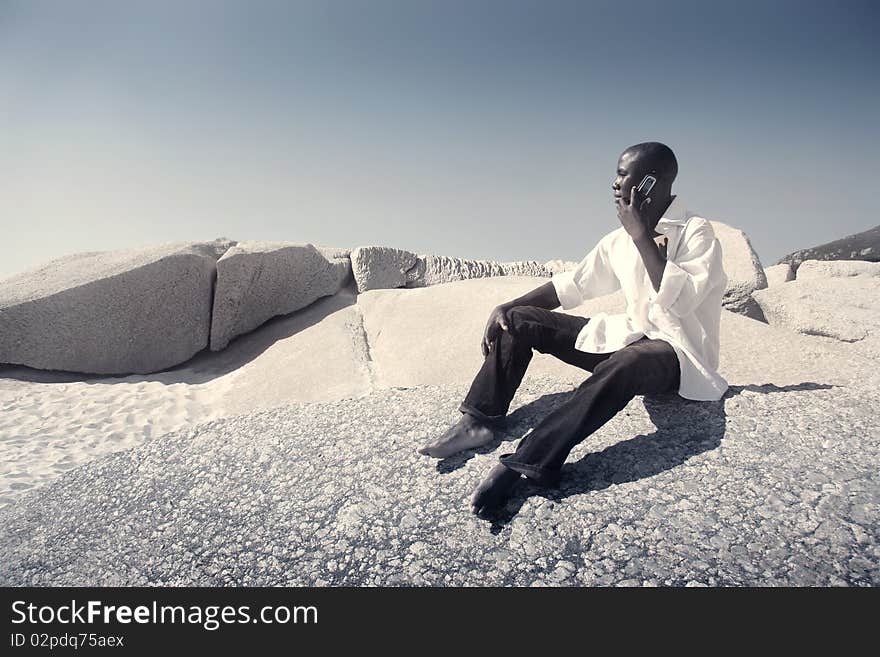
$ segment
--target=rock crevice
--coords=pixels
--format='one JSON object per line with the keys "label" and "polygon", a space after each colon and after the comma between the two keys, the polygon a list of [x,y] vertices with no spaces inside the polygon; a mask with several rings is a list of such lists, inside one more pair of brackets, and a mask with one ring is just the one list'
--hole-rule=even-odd
{"label": "rock crevice", "polygon": [[357,363],[364,373],[371,391],[375,390],[380,387],[377,369],[374,359],[368,333],[365,324],[364,313],[356,302],[354,305],[355,319],[348,324],[352,339],[353,349]]}

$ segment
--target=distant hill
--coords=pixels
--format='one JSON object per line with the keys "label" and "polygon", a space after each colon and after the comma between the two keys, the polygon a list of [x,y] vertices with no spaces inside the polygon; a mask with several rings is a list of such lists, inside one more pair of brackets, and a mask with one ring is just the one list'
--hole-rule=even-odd
{"label": "distant hill", "polygon": [[861,260],[875,262],[880,261],[880,224],[866,231],[841,238],[828,243],[813,247],[799,250],[782,257],[776,264],[790,263],[795,271],[803,261],[810,259],[821,260]]}

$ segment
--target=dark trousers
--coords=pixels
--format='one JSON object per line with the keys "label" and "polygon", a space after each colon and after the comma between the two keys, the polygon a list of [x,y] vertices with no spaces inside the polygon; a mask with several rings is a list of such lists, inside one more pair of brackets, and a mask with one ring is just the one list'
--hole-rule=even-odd
{"label": "dark trousers", "polygon": [[615,352],[600,354],[577,351],[574,346],[576,336],[590,319],[529,306],[517,306],[507,312],[509,331],[504,331],[496,338],[459,409],[488,424],[498,425],[503,422],[513,397],[522,380],[535,349],[592,373],[575,391],[570,398],[547,415],[519,444],[514,454],[504,454],[500,460],[505,466],[522,474],[540,485],[558,485],[561,468],[571,450],[620,411],[637,395],[676,392],[680,384],[680,367],[676,353],[670,344],[662,340],[642,338]]}

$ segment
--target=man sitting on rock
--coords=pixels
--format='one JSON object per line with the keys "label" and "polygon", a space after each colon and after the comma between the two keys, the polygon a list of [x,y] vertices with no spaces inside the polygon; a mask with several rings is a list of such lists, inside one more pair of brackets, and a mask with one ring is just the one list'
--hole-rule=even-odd
{"label": "man sitting on rock", "polygon": [[[629,147],[621,154],[612,188],[621,227],[606,234],[573,270],[558,273],[547,283],[517,299],[496,307],[489,317],[481,344],[484,360],[460,409],[463,417],[438,440],[418,451],[438,459],[492,442],[536,349],[592,373],[565,402],[555,409],[521,440],[514,454],[504,454],[473,494],[471,504],[475,513],[490,513],[505,503],[514,485],[522,476],[541,486],[558,486],[561,468],[571,450],[619,412],[637,395],[676,392],[687,400],[720,400],[728,384],[718,373],[721,300],[728,280],[722,264],[722,248],[709,221],[690,212],[670,189],[679,169],[673,151],[663,143],[649,142]],[[589,318],[552,311],[556,308],[571,309],[588,299],[612,293],[622,288],[626,298],[627,312],[619,314],[598,313]],[[637,189],[649,174],[656,180],[647,195]]]}

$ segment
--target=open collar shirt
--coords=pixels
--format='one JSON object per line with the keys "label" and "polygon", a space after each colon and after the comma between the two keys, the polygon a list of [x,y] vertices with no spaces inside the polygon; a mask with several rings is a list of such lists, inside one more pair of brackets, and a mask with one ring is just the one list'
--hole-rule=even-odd
{"label": "open collar shirt", "polygon": [[709,221],[688,211],[676,195],[656,226],[656,231],[668,237],[666,260],[659,290],[655,290],[634,241],[622,226],[604,236],[573,270],[558,273],[551,279],[563,309],[575,308],[586,300],[623,290],[626,300],[626,312],[617,314],[596,312],[576,337],[575,348],[581,351],[596,353],[614,352],[645,336],[666,341],[674,348],[679,360],[681,378],[678,394],[686,399],[712,401],[721,399],[729,384],[718,373],[720,342],[720,319],[722,299],[728,280],[722,264],[722,248]]}

